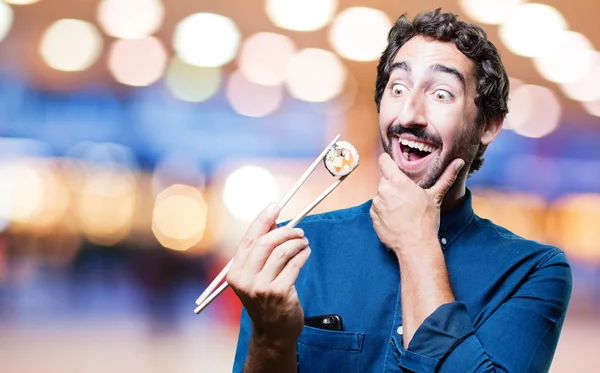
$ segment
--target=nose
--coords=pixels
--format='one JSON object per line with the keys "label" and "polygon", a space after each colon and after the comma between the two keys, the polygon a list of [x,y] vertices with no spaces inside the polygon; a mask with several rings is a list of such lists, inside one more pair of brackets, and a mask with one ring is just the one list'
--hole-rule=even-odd
{"label": "nose", "polygon": [[427,127],[426,112],[424,97],[418,92],[411,91],[406,93],[404,98],[399,106],[397,116],[397,122],[404,127],[408,128],[415,127]]}

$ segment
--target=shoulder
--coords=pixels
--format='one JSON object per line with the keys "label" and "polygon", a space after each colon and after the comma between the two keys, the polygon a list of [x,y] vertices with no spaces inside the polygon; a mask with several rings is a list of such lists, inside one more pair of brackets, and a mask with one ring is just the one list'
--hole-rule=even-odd
{"label": "shoulder", "polygon": [[568,265],[568,261],[564,252],[558,247],[522,237],[507,229],[487,219],[475,215],[472,225],[472,229],[476,231],[478,236],[481,235],[487,245],[498,250],[508,252],[512,255],[529,257],[535,256],[538,266],[550,262],[560,262]]}

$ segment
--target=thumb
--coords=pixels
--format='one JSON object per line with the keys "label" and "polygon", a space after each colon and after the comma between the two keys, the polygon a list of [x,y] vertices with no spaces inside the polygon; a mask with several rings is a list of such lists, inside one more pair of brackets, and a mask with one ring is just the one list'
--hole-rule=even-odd
{"label": "thumb", "polygon": [[448,190],[452,187],[460,171],[463,167],[465,163],[462,159],[458,158],[449,164],[446,168],[444,172],[434,185],[430,188],[430,192],[433,196],[435,203],[439,206]]}

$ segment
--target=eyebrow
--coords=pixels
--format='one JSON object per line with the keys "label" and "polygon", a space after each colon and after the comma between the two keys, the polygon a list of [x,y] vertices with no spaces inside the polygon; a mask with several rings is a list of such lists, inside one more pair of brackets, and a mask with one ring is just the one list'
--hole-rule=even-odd
{"label": "eyebrow", "polygon": [[[465,90],[466,85],[465,78],[463,74],[455,68],[446,66],[441,64],[433,64],[427,69],[427,73],[434,72],[440,72],[450,74],[459,80]],[[390,70],[390,74],[397,69],[403,70],[409,73],[413,72],[412,71],[410,66],[405,60],[400,62],[396,62],[392,64]]]}

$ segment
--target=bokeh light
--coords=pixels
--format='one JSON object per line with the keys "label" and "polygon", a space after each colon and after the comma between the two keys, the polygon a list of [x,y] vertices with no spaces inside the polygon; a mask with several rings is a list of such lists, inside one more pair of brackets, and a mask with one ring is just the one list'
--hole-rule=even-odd
{"label": "bokeh light", "polygon": [[132,86],[147,86],[158,80],[162,75],[166,67],[167,61],[167,54],[164,47],[159,40],[153,37],[147,37],[140,39],[122,39],[115,41],[111,48],[108,61],[109,70],[116,80],[121,83]]}
{"label": "bokeh light", "polygon": [[87,69],[96,62],[102,49],[102,39],[96,27],[90,23],[81,20],[73,19],[62,19],[53,23],[44,33],[41,40],[40,48],[40,52],[45,62],[51,67],[57,70],[68,71],[81,71]]}
{"label": "bokeh light", "polygon": [[82,188],[78,189],[77,214],[80,229],[85,236],[92,242],[103,245],[113,245],[122,240],[130,233],[135,212],[137,183],[135,177],[130,171],[111,168],[104,169],[96,167],[89,167],[84,178]]}
{"label": "bokeh light", "polygon": [[219,90],[222,78],[222,72],[220,67],[200,67],[191,65],[184,62],[175,56],[170,62],[165,77],[165,83],[173,96],[181,100],[191,102],[200,102],[205,101],[214,96]]}
{"label": "bokeh light", "polygon": [[98,6],[98,20],[103,29],[108,35],[119,38],[130,39],[135,39],[150,35],[154,33],[160,28],[164,18],[165,8],[160,0],[102,0]]}
{"label": "bokeh light", "polygon": [[0,2],[0,41],[2,41],[7,35],[12,27],[14,15],[12,8],[8,5],[3,2]]}
{"label": "bokeh light", "polygon": [[[509,112],[505,119],[503,123],[502,130],[508,130],[512,129],[511,117],[515,116],[513,109],[513,105],[519,105],[519,103],[514,101],[514,94],[517,90],[519,88],[525,83],[519,79],[514,78],[509,76],[509,80],[510,90],[509,95],[508,106]],[[517,120],[525,115],[521,113],[521,114],[517,115]],[[524,107],[514,109],[518,112],[518,111],[524,109]]]}
{"label": "bokeh light", "polygon": [[593,101],[600,100],[600,52],[594,52],[595,59],[590,70],[586,74],[576,81],[562,84],[560,86],[565,95],[577,101]]}
{"label": "bokeh light", "polygon": [[337,0],[266,0],[266,12],[269,19],[277,26],[286,29],[297,31],[314,31],[322,28],[330,22],[336,11],[337,7]]}
{"label": "bokeh light", "polygon": [[525,1],[522,0],[459,0],[459,4],[463,11],[472,19],[482,23],[491,24],[500,24],[507,20],[512,13]]}
{"label": "bokeh light", "polygon": [[387,35],[391,27],[391,22],[385,13],[376,9],[361,7],[352,7],[344,10],[337,15],[329,31],[329,40],[335,51],[343,57],[351,60],[362,61],[372,61],[378,59],[385,48],[387,44]]}
{"label": "bokeh light", "polygon": [[600,117],[600,100],[595,100],[597,101],[584,102],[582,103],[585,110],[590,114],[594,116]]}
{"label": "bokeh light", "polygon": [[339,94],[344,86],[346,74],[345,68],[336,55],[326,50],[312,48],[308,48],[300,51],[295,55],[290,66],[286,80],[286,88],[293,97],[303,100],[313,102],[323,102],[333,98]]}
{"label": "bokeh light", "polygon": [[36,3],[41,0],[4,0],[2,1],[9,4],[20,5],[27,5]]}
{"label": "bokeh light", "polygon": [[233,109],[237,112],[243,115],[253,117],[263,117],[275,111],[280,106],[283,95],[283,89],[281,85],[273,86],[267,86],[258,84],[247,80],[241,72],[237,70],[230,75],[227,85],[226,92],[226,96]]}
{"label": "bokeh light", "polygon": [[205,67],[214,67],[221,66],[231,61],[235,56],[239,46],[240,38],[240,34],[236,25],[231,19],[218,14],[208,13],[197,13],[189,16],[184,19],[176,26],[174,36],[174,48],[178,56],[182,61],[196,66]]}
{"label": "bokeh light", "polygon": [[226,206],[233,216],[239,219],[247,221],[252,221],[270,202],[276,202],[279,198],[279,188],[274,177],[268,170],[256,166],[248,165],[235,170],[227,177],[224,188],[223,195],[223,199]]}
{"label": "bokeh light", "polygon": [[557,41],[558,47],[551,53],[534,59],[534,65],[540,74],[547,80],[560,83],[574,82],[587,75],[591,70],[596,59],[595,53],[589,40],[583,35],[579,33],[570,31],[566,31],[562,35],[561,39]]}
{"label": "bokeh light", "polygon": [[562,33],[568,29],[567,23],[561,13],[554,8],[550,6],[542,4],[528,3],[517,8],[507,21],[500,28],[500,37],[504,44],[514,53],[522,56],[531,57],[538,57],[551,53],[559,47],[556,41],[561,39]]}
{"label": "bokeh light", "polygon": [[561,106],[559,101],[553,91],[545,87],[534,85],[523,85],[514,91],[510,112],[507,116],[507,121],[509,121],[512,129],[517,133],[523,136],[535,138],[542,137],[552,132],[559,124],[561,112]]}
{"label": "bokeh light", "polygon": [[279,85],[284,81],[286,72],[293,57],[296,51],[295,44],[289,37],[273,33],[261,32],[251,36],[245,40],[242,46],[238,60],[239,69],[249,81],[264,85]]}
{"label": "bokeh light", "polygon": [[206,227],[207,217],[207,204],[199,191],[192,187],[180,184],[175,184],[161,192],[157,197],[154,205],[152,225],[152,229],[156,237],[161,244],[166,247],[175,250],[186,250],[198,243],[202,238]]}

